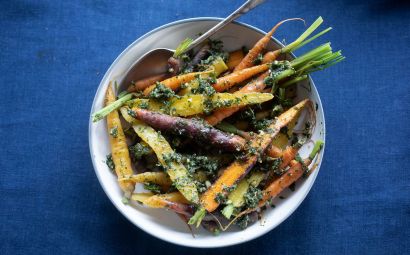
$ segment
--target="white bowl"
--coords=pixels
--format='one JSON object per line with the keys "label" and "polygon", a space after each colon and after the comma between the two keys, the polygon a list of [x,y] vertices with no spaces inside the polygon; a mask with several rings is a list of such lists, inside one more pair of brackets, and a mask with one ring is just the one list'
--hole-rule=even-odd
{"label": "white bowl", "polygon": [[[299,181],[294,192],[286,191],[282,194],[286,199],[280,199],[273,201],[276,207],[267,209],[261,222],[257,222],[242,231],[234,228],[222,233],[217,237],[202,229],[194,229],[195,237],[194,239],[187,227],[175,213],[160,209],[151,209],[140,206],[125,205],[122,201],[122,193],[117,183],[116,178],[109,170],[105,163],[106,155],[110,153],[110,149],[105,120],[93,124],[90,116],[89,127],[89,143],[91,156],[94,168],[99,181],[108,197],[118,210],[131,222],[148,233],[165,241],[184,246],[209,248],[227,246],[245,242],[258,237],[272,230],[292,214],[305,198],[312,186],[319,171],[321,159],[316,169],[307,179]],[[180,42],[187,37],[194,38],[198,33],[206,31],[221,20],[217,18],[195,18],[173,22],[152,30],[135,41],[121,53],[106,72],[97,90],[92,106],[91,113],[103,107],[103,100],[106,89],[110,81],[114,80],[121,81],[129,67],[142,55],[153,48],[166,48],[175,49]],[[236,50],[242,46],[250,47],[266,33],[261,30],[246,24],[233,22],[212,37],[223,40],[226,51]],[[299,87],[297,91],[298,100],[308,97],[317,104],[317,124],[312,138],[314,141],[318,139],[325,140],[325,124],[323,111],[320,99],[312,80]],[[312,144],[307,144],[300,151],[301,156],[305,157],[312,148]],[[272,40],[269,47],[274,48],[282,45],[277,41]],[[320,156],[323,157],[323,150]],[[306,89],[310,84],[310,89]]]}

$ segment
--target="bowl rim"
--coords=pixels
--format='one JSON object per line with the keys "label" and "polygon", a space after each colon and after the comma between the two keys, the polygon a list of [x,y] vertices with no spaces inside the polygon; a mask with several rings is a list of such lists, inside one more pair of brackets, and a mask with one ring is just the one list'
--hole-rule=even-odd
{"label": "bowl rim", "polygon": [[[220,21],[224,18],[216,17],[193,17],[195,18],[190,18],[173,21],[160,26],[153,29],[139,37],[126,47],[115,59],[106,71],[100,82],[98,87],[95,93],[91,108],[88,129],[88,139],[90,154],[94,171],[101,187],[110,201],[123,216],[131,223],[150,235],[166,242],[182,246],[194,248],[214,248],[227,247],[248,242],[262,236],[274,229],[285,221],[289,217],[293,214],[300,205],[306,198],[315,182],[323,160],[326,144],[326,131],[325,116],[319,93],[310,75],[308,75],[310,84],[317,90],[317,100],[318,106],[323,116],[323,130],[322,128],[324,146],[321,151],[321,157],[316,168],[315,174],[310,178],[314,178],[307,188],[306,192],[303,196],[287,214],[281,221],[268,227],[254,235],[241,240],[236,240],[229,243],[225,243],[214,245],[204,245],[200,242],[196,243],[182,243],[174,240],[177,239],[167,239],[161,235],[157,235],[153,232],[139,225],[129,218],[129,216],[122,211],[111,198],[103,184],[102,178],[97,169],[96,166],[93,148],[91,142],[92,113],[95,112],[95,108],[97,97],[103,88],[108,75],[109,75],[114,67],[122,57],[128,53],[135,45],[147,37],[166,28],[185,23],[201,21]],[[231,23],[233,23],[253,30],[263,35],[267,33],[263,30],[243,22],[237,21],[232,21]],[[274,37],[270,38],[283,47],[282,43]],[[292,57],[296,57],[293,53],[289,53]]]}

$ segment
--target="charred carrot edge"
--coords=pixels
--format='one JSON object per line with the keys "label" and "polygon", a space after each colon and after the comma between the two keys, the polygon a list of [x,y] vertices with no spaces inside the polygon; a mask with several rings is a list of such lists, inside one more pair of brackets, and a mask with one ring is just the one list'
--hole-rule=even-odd
{"label": "charred carrot edge", "polygon": [[[111,145],[112,157],[115,167],[115,171],[119,179],[120,179],[133,174],[129,152],[125,137],[117,109],[107,115],[107,125],[109,136],[109,140]],[[124,192],[127,197],[131,194],[134,189],[134,186],[133,182],[122,180],[118,180],[119,186]],[[108,105],[116,100],[112,87],[110,83],[107,89],[106,94],[105,101],[105,105]]]}
{"label": "charred carrot edge", "polygon": [[259,156],[263,154],[268,146],[271,144],[272,140],[282,127],[286,126],[291,120],[299,114],[301,110],[305,108],[312,101],[306,99],[294,106],[278,117],[276,121],[269,126],[267,130],[273,130],[270,132],[263,132],[251,141],[251,147],[258,148],[258,152],[254,155],[250,155],[246,160],[236,160],[224,170],[222,174],[210,188],[201,196],[200,201],[201,204],[206,211],[211,212],[215,210],[220,204],[215,199],[218,193],[223,192],[223,187],[230,187],[246,175],[258,160]]}
{"label": "charred carrot edge", "polygon": [[237,66],[235,67],[234,72],[236,72],[252,66],[254,61],[260,53],[264,50],[271,39],[272,36],[279,26],[288,21],[296,20],[300,20],[303,21],[303,19],[299,18],[291,18],[279,22],[263,37],[252,47],[247,54]]}
{"label": "charred carrot edge", "polygon": [[240,49],[229,53],[229,57],[227,62],[227,66],[229,70],[232,70],[241,62],[245,55],[244,54],[242,49]]}
{"label": "charred carrot edge", "polygon": [[130,85],[127,89],[128,92],[132,92],[144,90],[148,87],[155,83],[165,79],[168,75],[167,73],[162,73],[164,74],[159,74],[147,77],[140,80]]}

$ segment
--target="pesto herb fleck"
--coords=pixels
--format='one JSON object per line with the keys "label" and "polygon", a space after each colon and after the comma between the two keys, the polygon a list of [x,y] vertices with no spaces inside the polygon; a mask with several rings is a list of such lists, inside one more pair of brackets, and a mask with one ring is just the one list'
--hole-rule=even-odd
{"label": "pesto herb fleck", "polygon": [[215,197],[215,201],[220,204],[221,204],[225,203],[227,199],[226,200],[226,195],[222,193],[217,193]]}
{"label": "pesto herb fleck", "polygon": [[118,130],[117,126],[114,126],[114,127],[110,129],[109,133],[113,138],[117,138],[118,136]]}
{"label": "pesto herb fleck", "polygon": [[263,56],[260,52],[254,60],[253,63],[254,65],[258,65],[262,63],[263,57]]}
{"label": "pesto herb fleck", "polygon": [[134,162],[139,161],[142,157],[151,153],[152,153],[152,149],[147,145],[142,143],[136,143],[135,145],[131,146],[129,146],[130,155]]}
{"label": "pesto herb fleck", "polygon": [[250,219],[248,215],[247,214],[242,216],[236,221],[236,225],[238,226],[242,229],[246,229],[250,221]]}
{"label": "pesto herb fleck", "polygon": [[106,164],[112,173],[113,171],[114,173],[115,167],[115,166],[112,156],[112,154],[108,154],[106,157]]}
{"label": "pesto herb fleck", "polygon": [[246,194],[244,195],[246,208],[247,207],[250,208],[255,208],[262,197],[262,191],[259,189],[251,185],[248,190]]}
{"label": "pesto herb fleck", "polygon": [[144,189],[145,189],[154,193],[155,194],[159,194],[161,191],[161,187],[157,184],[149,182],[148,183],[144,183]]}
{"label": "pesto herb fleck", "polygon": [[168,99],[172,97],[176,97],[176,95],[173,90],[158,82],[157,81],[155,88],[149,93],[148,97],[154,99]]}

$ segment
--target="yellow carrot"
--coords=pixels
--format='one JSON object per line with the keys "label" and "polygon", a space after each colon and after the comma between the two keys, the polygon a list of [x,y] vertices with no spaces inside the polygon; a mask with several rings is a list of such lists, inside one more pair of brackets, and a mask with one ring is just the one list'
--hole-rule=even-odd
{"label": "yellow carrot", "polygon": [[[115,110],[107,115],[107,125],[109,136],[109,140],[111,145],[112,157],[115,167],[115,171],[119,179],[120,179],[133,174],[129,152],[124,133],[122,127],[118,112]],[[134,183],[129,181],[123,180],[118,180],[120,188],[125,192],[125,196],[129,196],[133,192],[134,188]],[[116,100],[112,87],[110,83],[107,89],[106,94],[105,101],[105,105],[108,105]]]}
{"label": "yellow carrot", "polygon": [[144,183],[149,182],[157,184],[166,188],[167,187],[171,187],[172,183],[167,174],[163,172],[145,172],[140,174],[128,176],[120,180],[126,180],[138,183]]}
{"label": "yellow carrot", "polygon": [[156,132],[153,128],[134,118],[128,113],[132,111],[127,107],[122,107],[120,110],[125,120],[131,124],[134,130],[139,137],[150,146],[157,156],[158,160],[165,169],[171,180],[179,191],[183,194],[186,199],[195,204],[199,203],[199,197],[196,185],[189,175],[188,171],[183,164],[171,158],[175,153],[165,138],[161,134]]}
{"label": "yellow carrot", "polygon": [[270,93],[237,93],[233,94],[229,93],[216,93],[211,96],[207,96],[202,94],[189,95],[173,100],[170,107],[172,115],[183,116],[190,116],[203,113],[209,111],[223,107],[227,105],[234,106],[242,106],[262,103],[271,100],[274,96]]}
{"label": "yellow carrot", "polygon": [[149,207],[154,208],[166,208],[169,204],[169,202],[172,202],[184,204],[189,204],[189,201],[185,199],[185,197],[179,192],[171,192],[173,193],[168,193],[164,194],[154,195],[151,193],[134,193],[131,198],[132,200],[140,202]]}

